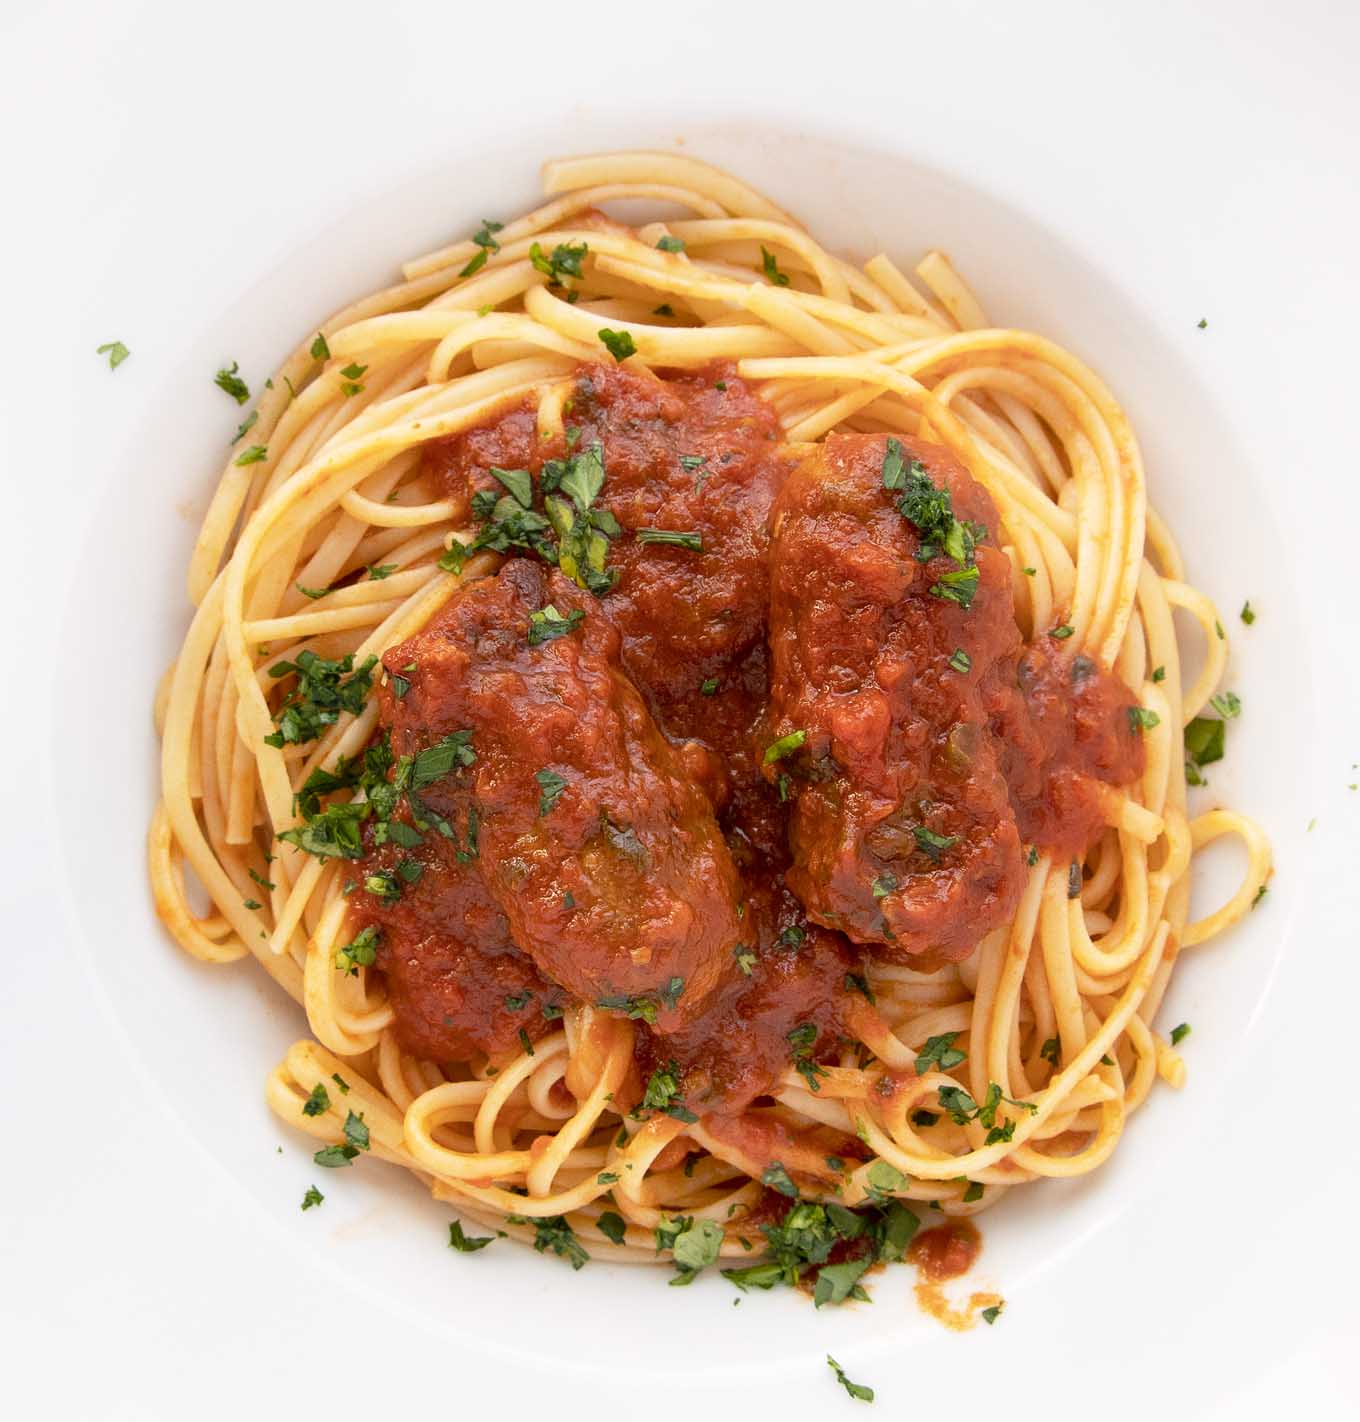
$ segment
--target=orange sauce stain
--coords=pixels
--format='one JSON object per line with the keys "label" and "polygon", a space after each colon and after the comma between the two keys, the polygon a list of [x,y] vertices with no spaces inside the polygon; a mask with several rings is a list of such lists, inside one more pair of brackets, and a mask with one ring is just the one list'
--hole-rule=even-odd
{"label": "orange sauce stain", "polygon": [[918,1278],[914,1291],[919,1307],[928,1315],[952,1330],[965,1331],[973,1327],[982,1310],[1003,1304],[1001,1296],[991,1292],[973,1291],[962,1306],[951,1303],[941,1284],[964,1274],[975,1262],[981,1250],[981,1237],[975,1226],[966,1220],[951,1220],[918,1234],[907,1250],[906,1259],[917,1268]]}
{"label": "orange sauce stain", "polygon": [[972,1266],[981,1250],[981,1238],[976,1228],[967,1220],[951,1220],[917,1234],[907,1250],[907,1260],[915,1265],[922,1280],[932,1284],[959,1277]]}
{"label": "orange sauce stain", "polygon": [[973,1327],[983,1309],[1000,1305],[1004,1302],[999,1294],[987,1292],[974,1292],[969,1295],[966,1304],[957,1308],[950,1303],[939,1284],[918,1282],[914,1289],[918,1304],[924,1312],[945,1326],[955,1331],[967,1331]]}

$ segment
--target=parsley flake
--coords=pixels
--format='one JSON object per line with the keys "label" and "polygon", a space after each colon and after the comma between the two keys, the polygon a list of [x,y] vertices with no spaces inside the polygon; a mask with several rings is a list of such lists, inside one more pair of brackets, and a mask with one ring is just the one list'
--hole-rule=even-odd
{"label": "parsley flake", "polygon": [[636,347],[632,334],[626,330],[613,330],[609,328],[600,328],[597,333],[598,337],[608,350],[617,364],[636,354]]}
{"label": "parsley flake", "polygon": [[832,1356],[827,1354],[827,1364],[832,1370],[837,1380],[851,1398],[869,1403],[874,1401],[875,1393],[872,1387],[856,1383],[850,1380],[843,1369]]}
{"label": "parsley flake", "polygon": [[108,363],[111,370],[115,369],[130,356],[130,350],[120,341],[116,341],[96,347],[96,354],[108,354]]}
{"label": "parsley flake", "polygon": [[455,1220],[450,1223],[449,1232],[449,1247],[461,1253],[468,1253],[477,1252],[493,1242],[493,1236],[469,1236],[465,1234],[461,1221]]}
{"label": "parsley flake", "polygon": [[538,811],[540,817],[547,816],[555,806],[567,786],[567,780],[546,768],[535,772],[535,778],[540,788],[540,797]]}
{"label": "parsley flake", "polygon": [[213,382],[240,405],[246,404],[250,395],[248,385],[237,375],[239,364],[234,361],[230,368],[218,369]]}

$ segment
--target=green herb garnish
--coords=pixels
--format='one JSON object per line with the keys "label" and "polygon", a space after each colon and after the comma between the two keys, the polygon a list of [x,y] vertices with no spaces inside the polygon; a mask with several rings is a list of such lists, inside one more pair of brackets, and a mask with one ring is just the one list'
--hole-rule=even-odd
{"label": "green herb garnish", "polygon": [[116,341],[96,347],[96,354],[108,354],[108,363],[111,370],[116,368],[129,357],[131,351],[120,341]]}
{"label": "green herb garnish", "polygon": [[250,394],[248,386],[238,375],[239,365],[234,361],[230,368],[218,369],[213,382],[240,405],[245,404],[249,399]]}

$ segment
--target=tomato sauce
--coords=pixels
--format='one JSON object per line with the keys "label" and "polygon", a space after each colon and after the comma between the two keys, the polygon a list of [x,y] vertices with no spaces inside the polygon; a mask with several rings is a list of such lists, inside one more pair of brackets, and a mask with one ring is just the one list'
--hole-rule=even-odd
{"label": "tomato sauce", "polygon": [[894,961],[961,958],[1014,911],[1024,876],[1023,845],[1037,841],[1074,852],[1100,826],[1096,780],[1125,781],[1142,769],[1142,746],[1125,690],[1085,658],[1067,659],[1051,644],[1024,651],[1014,612],[1009,560],[996,546],[997,514],[989,496],[948,451],[920,441],[876,435],[833,435],[814,449],[785,484],[773,508],[769,740],[788,751],[764,771],[792,797],[790,886],[814,918]]}
{"label": "tomato sauce", "polygon": [[952,1220],[918,1233],[909,1246],[905,1258],[916,1267],[922,1282],[938,1283],[959,1277],[972,1267],[981,1250],[981,1239],[976,1227],[966,1220]]}
{"label": "tomato sauce", "polygon": [[[659,376],[590,364],[573,376],[560,435],[540,440],[535,407],[522,405],[426,450],[425,473],[484,536],[506,508],[541,531],[510,546],[499,575],[468,581],[425,629],[385,654],[380,713],[397,768],[464,732],[472,754],[423,787],[419,846],[369,843],[351,902],[350,929],[374,926],[402,1045],[437,1062],[508,1054],[552,1029],[565,1001],[583,999],[636,1022],[638,1083],[659,1070],[677,1073],[684,1104],[749,1155],[762,1147],[736,1120],[793,1070],[810,1091],[839,1057],[864,994],[867,954],[922,965],[963,956],[1014,908],[1031,842],[1074,854],[1101,828],[1096,785],[1125,783],[1143,768],[1123,687],[1049,639],[1023,647],[990,497],[944,449],[902,438],[898,447],[972,540],[967,569],[904,516],[884,482],[885,436],[833,436],[799,461],[781,443],[775,413],[725,366]],[[593,584],[564,556],[569,518],[596,539]],[[565,500],[586,451],[603,476],[574,509]],[[931,591],[960,571],[976,583],[967,606]],[[407,861],[394,896],[373,898],[367,880]],[[824,1141],[798,1147],[812,1171]]]}

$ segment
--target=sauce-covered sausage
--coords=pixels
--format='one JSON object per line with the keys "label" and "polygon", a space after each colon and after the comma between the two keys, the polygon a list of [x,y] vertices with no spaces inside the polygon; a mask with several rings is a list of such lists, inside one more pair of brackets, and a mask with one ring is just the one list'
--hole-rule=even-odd
{"label": "sauce-covered sausage", "polygon": [[399,755],[462,732],[471,732],[470,796],[479,818],[480,862],[491,893],[508,919],[512,936],[547,976],[577,997],[671,1027],[700,1013],[740,939],[738,878],[707,799],[687,773],[619,664],[619,634],[593,598],[535,561],[514,559],[495,577],[473,581],[420,633],[386,654],[383,665],[410,685],[392,708],[392,748]]}
{"label": "sauce-covered sausage", "polygon": [[[1008,560],[991,541],[997,518],[989,496],[947,451],[929,444],[870,435],[833,436],[812,451],[787,482],[774,506],[770,640],[772,658],[767,773],[794,801],[788,882],[813,918],[895,959],[963,956],[1014,908],[1022,877],[1021,845],[980,689],[1013,668],[1020,641],[1013,610]],[[904,505],[927,526],[923,529],[903,512]]]}

